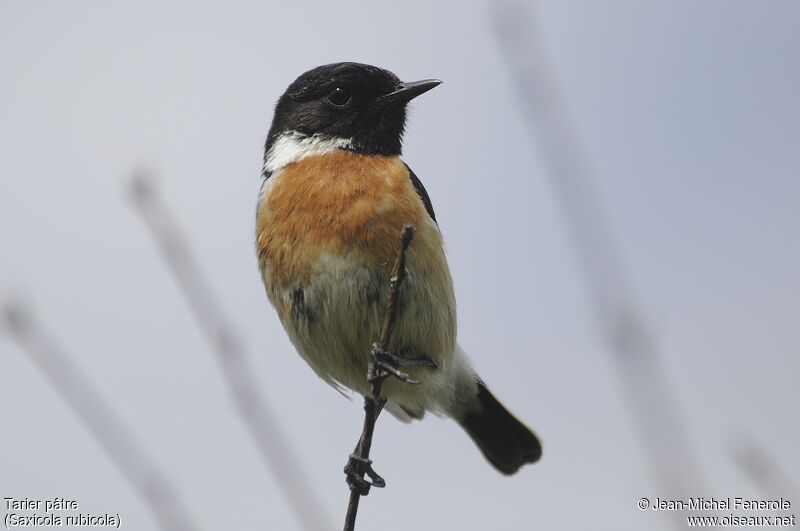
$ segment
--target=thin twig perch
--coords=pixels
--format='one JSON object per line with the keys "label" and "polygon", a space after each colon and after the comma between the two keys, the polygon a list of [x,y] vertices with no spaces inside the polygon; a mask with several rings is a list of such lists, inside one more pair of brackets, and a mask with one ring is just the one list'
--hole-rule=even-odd
{"label": "thin twig perch", "polygon": [[[410,384],[418,383],[398,369],[398,360],[389,352],[388,347],[398,314],[397,302],[401,285],[406,275],[406,253],[414,234],[414,228],[410,225],[406,225],[401,232],[401,248],[390,278],[387,309],[380,340],[372,346],[371,353],[373,360],[369,365],[367,378],[371,385],[371,393],[364,397],[364,407],[365,413],[362,433],[355,451],[351,456],[345,471],[348,476],[347,482],[351,490],[344,527],[345,531],[354,531],[360,497],[367,495],[370,487],[385,487],[385,481],[372,469],[369,457],[375,424],[387,399],[381,395],[383,382],[387,377],[394,376]],[[370,480],[364,479],[365,474]]]}

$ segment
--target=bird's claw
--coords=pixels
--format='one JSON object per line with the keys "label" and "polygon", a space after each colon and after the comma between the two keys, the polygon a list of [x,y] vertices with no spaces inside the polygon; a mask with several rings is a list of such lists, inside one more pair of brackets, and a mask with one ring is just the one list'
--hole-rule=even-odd
{"label": "bird's claw", "polygon": [[351,454],[347,464],[344,469],[347,479],[347,483],[351,491],[355,492],[361,496],[367,496],[371,487],[384,488],[386,484],[384,479],[373,470],[371,460],[360,456],[356,454]]}
{"label": "bird's claw", "polygon": [[370,366],[368,380],[372,382],[378,379],[384,379],[390,376],[393,376],[402,381],[409,384],[420,384],[421,382],[412,378],[405,372],[400,370],[400,367],[423,366],[438,368],[438,366],[432,359],[427,357],[409,358],[402,358],[384,349],[378,343],[374,343],[372,348],[373,362]]}

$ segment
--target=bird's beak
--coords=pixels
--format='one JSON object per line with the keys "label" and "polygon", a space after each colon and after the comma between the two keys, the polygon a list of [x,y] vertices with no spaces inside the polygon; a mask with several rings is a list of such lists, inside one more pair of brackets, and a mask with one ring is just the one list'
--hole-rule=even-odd
{"label": "bird's beak", "polygon": [[427,79],[425,80],[410,82],[401,82],[394,91],[378,98],[378,102],[406,103],[420,95],[434,88],[443,82],[437,79]]}

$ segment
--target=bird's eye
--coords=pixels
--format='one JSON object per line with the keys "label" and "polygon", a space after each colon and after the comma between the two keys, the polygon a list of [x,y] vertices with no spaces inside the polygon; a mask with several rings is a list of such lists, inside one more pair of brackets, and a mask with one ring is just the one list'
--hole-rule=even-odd
{"label": "bird's eye", "polygon": [[342,107],[346,105],[350,102],[351,98],[351,94],[346,90],[337,86],[327,97],[328,101],[335,106]]}

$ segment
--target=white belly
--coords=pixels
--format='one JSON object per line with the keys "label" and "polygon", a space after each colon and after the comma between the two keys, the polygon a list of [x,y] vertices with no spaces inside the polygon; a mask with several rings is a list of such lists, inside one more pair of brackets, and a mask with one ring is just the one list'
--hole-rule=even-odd
{"label": "white belly", "polygon": [[[386,309],[390,265],[368,263],[354,253],[348,256],[325,254],[318,261],[304,285],[297,284],[286,290],[272,290],[269,263],[264,269],[264,280],[270,300],[278,309],[284,326],[298,351],[321,378],[338,387],[345,387],[364,394],[370,391],[366,376],[372,343],[379,339]],[[400,290],[398,319],[389,350],[402,357],[429,357],[439,365],[438,369],[412,368],[408,371],[423,384],[413,386],[389,380],[383,391],[394,402],[416,411],[449,409],[447,404],[442,404],[443,390],[454,385],[455,375],[451,374],[456,334],[456,312],[452,284],[446,268],[428,266],[434,261],[427,260],[415,264],[411,253],[407,267],[408,275]],[[437,230],[434,225],[426,230]]]}

